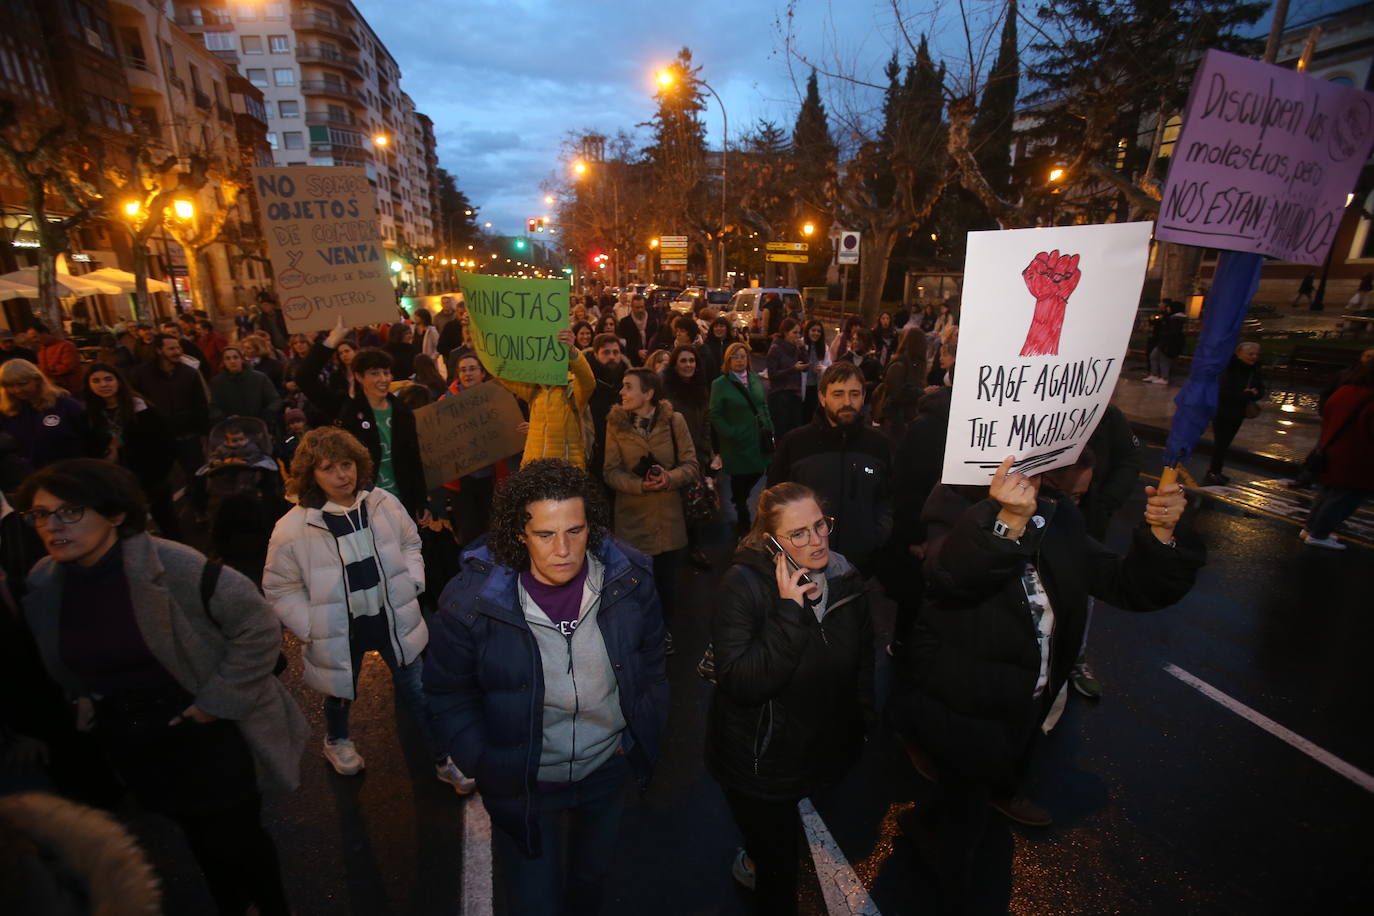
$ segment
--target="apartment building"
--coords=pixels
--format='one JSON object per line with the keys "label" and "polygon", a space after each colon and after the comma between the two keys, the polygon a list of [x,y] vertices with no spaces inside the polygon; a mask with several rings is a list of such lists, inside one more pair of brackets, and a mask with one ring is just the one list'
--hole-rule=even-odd
{"label": "apartment building", "polygon": [[205,48],[236,68],[247,81],[262,92],[268,118],[267,136],[275,165],[361,165],[376,189],[381,231],[390,257],[402,265],[401,279],[414,284],[413,260],[436,244],[435,156],[432,126],[400,88],[401,74],[395,60],[349,0],[320,0],[177,3],[175,7],[178,26],[202,38]]}

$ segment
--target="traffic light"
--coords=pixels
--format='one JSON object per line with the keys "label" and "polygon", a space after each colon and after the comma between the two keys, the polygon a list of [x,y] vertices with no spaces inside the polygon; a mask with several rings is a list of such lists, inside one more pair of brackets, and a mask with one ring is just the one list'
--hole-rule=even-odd
{"label": "traffic light", "polygon": [[517,249],[523,250],[526,245],[524,239],[516,239],[514,244]]}
{"label": "traffic light", "polygon": [[527,218],[527,226],[528,232],[533,233],[536,231],[536,226],[537,222],[536,218]]}
{"label": "traffic light", "polygon": [[537,220],[536,225],[535,231],[541,233],[545,231],[545,220],[541,218]]}

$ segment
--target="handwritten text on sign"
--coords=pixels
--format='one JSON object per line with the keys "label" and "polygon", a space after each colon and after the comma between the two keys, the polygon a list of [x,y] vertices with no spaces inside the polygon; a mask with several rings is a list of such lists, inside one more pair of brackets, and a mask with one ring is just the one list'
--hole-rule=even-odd
{"label": "handwritten text on sign", "polygon": [[1112,396],[1133,325],[1149,251],[1150,222],[969,233],[958,347],[942,481],[951,484],[987,484],[1005,456],[1015,455],[1014,470],[1032,475],[1072,464],[1095,429]]}
{"label": "handwritten text on sign", "polygon": [[415,411],[416,425],[427,488],[431,489],[523,451],[526,437],[516,428],[524,420],[514,396],[492,381],[478,385]]}
{"label": "handwritten text on sign", "polygon": [[353,326],[392,320],[396,317],[395,300],[388,272],[388,263],[379,229],[374,193],[363,169],[347,167],[285,167],[252,169],[261,226],[266,228],[268,248],[274,268],[276,287],[290,331],[307,332],[333,326],[341,315],[346,325]]}
{"label": "handwritten text on sign", "polygon": [[566,347],[555,339],[558,332],[569,328],[569,281],[513,278],[462,273],[458,276],[474,331],[473,340],[478,357],[489,373],[499,378],[548,385],[567,384],[569,355]]}
{"label": "handwritten text on sign", "polygon": [[1156,235],[1164,240],[1244,252],[1256,252],[1300,263],[1321,264],[1335,237],[1347,200],[1374,141],[1374,94],[1322,80],[1299,72],[1213,50],[1208,52],[1191,90],[1180,137],[1175,145]]}

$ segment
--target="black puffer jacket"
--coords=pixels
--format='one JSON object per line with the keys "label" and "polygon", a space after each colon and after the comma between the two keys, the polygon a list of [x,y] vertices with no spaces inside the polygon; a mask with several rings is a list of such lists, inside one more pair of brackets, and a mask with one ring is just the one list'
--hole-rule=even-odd
{"label": "black puffer jacket", "polygon": [[890,490],[892,475],[892,447],[886,436],[861,421],[833,427],[821,410],[811,422],[790,432],[780,441],[768,473],[767,486],[789,481],[804,484],[820,495],[825,512],[838,520],[830,544],[865,571],[877,553],[887,542],[892,531],[893,508]]}
{"label": "black puffer jacket", "polygon": [[[1164,546],[1143,526],[1136,530],[1129,554],[1119,557],[1088,536],[1082,515],[1071,501],[1042,491],[1038,514],[1044,525],[1029,524],[1019,543],[995,536],[991,528],[1000,506],[990,498],[973,503],[960,492],[941,484],[932,493],[923,513],[930,532],[925,568],[928,595],[916,622],[910,647],[910,686],[891,703],[892,724],[911,735],[938,760],[959,769],[965,776],[1001,791],[1013,791],[1028,738],[1068,677],[1083,636],[1089,595],[1127,610],[1148,611],[1174,604],[1188,592],[1206,556],[1201,541],[1182,525],[1176,531],[1176,546]],[[1033,696],[1041,662],[1037,638],[1021,575],[1028,561],[1036,565],[1055,614],[1048,683],[1039,701]]]}
{"label": "black puffer jacket", "polygon": [[796,800],[837,781],[857,758],[867,724],[872,721],[874,649],[868,601],[860,578],[845,558],[833,552],[827,571],[827,611],[818,623],[814,613],[778,596],[773,561],[763,551],[740,549],[721,581],[712,628],[717,685],[710,709],[706,742],[706,763],[713,776],[724,786],[753,797],[771,800]]}

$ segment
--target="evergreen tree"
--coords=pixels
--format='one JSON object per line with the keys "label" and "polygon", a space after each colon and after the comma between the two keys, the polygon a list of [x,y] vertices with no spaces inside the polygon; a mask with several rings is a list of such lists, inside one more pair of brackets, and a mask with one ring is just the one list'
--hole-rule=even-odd
{"label": "evergreen tree", "polygon": [[820,98],[817,76],[814,69],[807,80],[806,93],[796,119],[792,137],[795,185],[797,195],[811,210],[820,211],[825,207],[835,179],[838,151],[829,131],[827,112]]}
{"label": "evergreen tree", "polygon": [[479,236],[477,216],[478,208],[473,206],[466,194],[458,188],[454,176],[441,167],[438,171],[439,190],[438,194],[441,225],[436,235],[444,238],[449,249],[457,250],[475,242]]}
{"label": "evergreen tree", "polygon": [[1011,188],[1011,149],[1014,138],[1014,123],[1019,85],[1019,57],[1017,43],[1017,0],[1009,0],[996,60],[988,74],[985,87],[971,131],[975,158],[989,184],[998,195],[1005,196]]}

